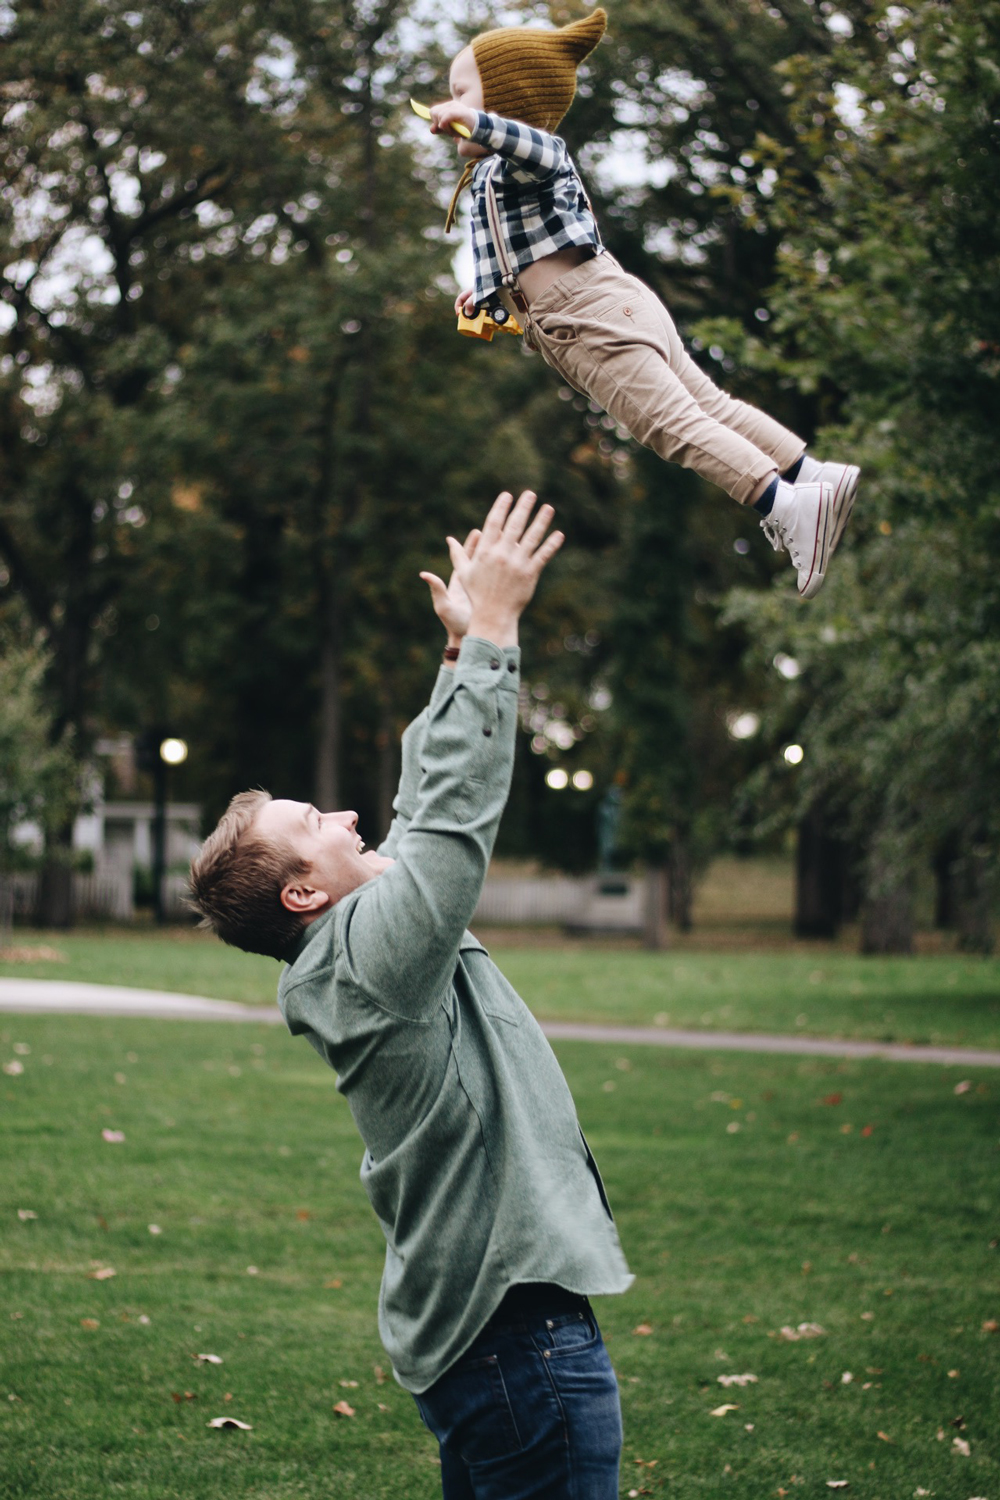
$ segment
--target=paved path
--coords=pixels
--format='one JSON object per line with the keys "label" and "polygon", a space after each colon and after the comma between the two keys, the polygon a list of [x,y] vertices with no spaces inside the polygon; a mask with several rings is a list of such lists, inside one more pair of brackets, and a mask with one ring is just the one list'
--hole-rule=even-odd
{"label": "paved path", "polygon": [[[544,1021],[541,1029],[553,1040],[581,1040],[628,1045],[649,1045],[696,1049],[880,1059],[968,1066],[1000,1067],[1000,1050],[913,1045],[765,1034],[615,1026]],[[134,1017],[283,1024],[277,1007],[248,1005],[196,996],[78,982],[0,978],[0,1012],[31,1014],[80,1014],[108,1017]]]}

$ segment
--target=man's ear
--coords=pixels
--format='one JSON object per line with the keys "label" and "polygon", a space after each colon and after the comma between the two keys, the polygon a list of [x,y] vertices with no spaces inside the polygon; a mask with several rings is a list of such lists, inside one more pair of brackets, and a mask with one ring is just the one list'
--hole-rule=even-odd
{"label": "man's ear", "polygon": [[287,884],[281,891],[280,898],[282,905],[291,912],[297,915],[305,915],[320,912],[330,904],[330,898],[328,894],[307,884],[301,882]]}

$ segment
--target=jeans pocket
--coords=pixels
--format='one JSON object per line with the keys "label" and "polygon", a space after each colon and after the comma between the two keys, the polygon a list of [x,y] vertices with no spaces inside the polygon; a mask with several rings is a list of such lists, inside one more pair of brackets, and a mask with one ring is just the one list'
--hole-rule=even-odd
{"label": "jeans pocket", "polygon": [[517,1428],[499,1360],[495,1354],[470,1361],[461,1361],[427,1391],[415,1397],[422,1419],[437,1440],[459,1454],[465,1463],[471,1465],[517,1454],[523,1445]]}
{"label": "jeans pocket", "polygon": [[543,1347],[546,1359],[561,1358],[590,1350],[599,1344],[600,1337],[596,1322],[590,1314],[574,1313],[549,1320],[546,1325],[546,1341]]}

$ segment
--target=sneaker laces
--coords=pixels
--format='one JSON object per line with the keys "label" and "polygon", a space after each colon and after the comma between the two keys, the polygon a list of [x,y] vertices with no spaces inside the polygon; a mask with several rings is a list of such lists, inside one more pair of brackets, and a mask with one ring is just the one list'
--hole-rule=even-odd
{"label": "sneaker laces", "polygon": [[761,520],[760,525],[772,547],[779,552],[785,549],[785,544],[778,523],[769,516]]}
{"label": "sneaker laces", "polygon": [[777,552],[787,549],[793,565],[798,571],[802,565],[799,550],[795,545],[791,536],[785,532],[779,521],[769,516],[761,519],[761,526],[768,540]]}

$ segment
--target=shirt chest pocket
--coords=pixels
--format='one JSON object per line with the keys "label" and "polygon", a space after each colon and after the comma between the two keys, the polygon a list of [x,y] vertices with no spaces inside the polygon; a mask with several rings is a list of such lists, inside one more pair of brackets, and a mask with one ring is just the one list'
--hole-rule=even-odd
{"label": "shirt chest pocket", "polygon": [[468,932],[460,945],[459,957],[467,978],[470,992],[474,995],[482,1011],[492,1019],[497,1019],[515,1027],[520,1025],[525,1012],[524,1004],[490,959],[487,950]]}

